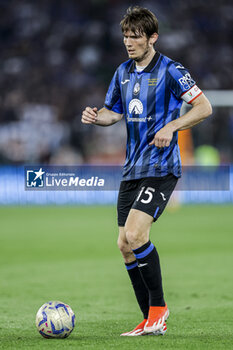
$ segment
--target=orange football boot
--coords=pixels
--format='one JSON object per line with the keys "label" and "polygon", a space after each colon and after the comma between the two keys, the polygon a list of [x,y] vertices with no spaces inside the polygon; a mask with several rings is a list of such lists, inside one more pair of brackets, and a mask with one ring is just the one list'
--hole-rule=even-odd
{"label": "orange football boot", "polygon": [[167,305],[166,303],[164,307],[150,306],[149,311],[148,319],[145,324],[144,329],[145,332],[147,333],[151,333],[159,331],[163,329],[165,322],[169,316],[169,311],[167,307]]}
{"label": "orange football boot", "polygon": [[149,333],[144,331],[144,328],[147,321],[147,319],[144,319],[142,322],[131,331],[124,333],[121,334],[121,336],[136,336],[153,335],[163,335],[165,334],[167,330],[166,324],[165,322],[163,326],[159,331],[153,332],[149,332]]}

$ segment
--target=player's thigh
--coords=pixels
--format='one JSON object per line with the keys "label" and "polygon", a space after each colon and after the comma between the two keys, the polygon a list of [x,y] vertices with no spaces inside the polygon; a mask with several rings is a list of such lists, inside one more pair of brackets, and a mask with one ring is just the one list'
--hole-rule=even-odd
{"label": "player's thigh", "polygon": [[142,211],[135,209],[131,209],[127,218],[125,226],[125,233],[126,239],[130,244],[132,249],[135,249],[149,241],[149,235],[152,223],[153,223],[154,218],[150,215]]}

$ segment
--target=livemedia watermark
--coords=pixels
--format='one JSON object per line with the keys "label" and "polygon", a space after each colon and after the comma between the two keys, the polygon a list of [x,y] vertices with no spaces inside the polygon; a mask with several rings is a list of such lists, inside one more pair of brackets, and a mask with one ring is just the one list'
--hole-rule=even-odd
{"label": "livemedia watermark", "polygon": [[[152,173],[148,168],[142,167],[136,167],[128,172],[121,166],[109,166],[105,165],[101,166],[88,165],[72,166],[52,166],[38,165],[34,166],[25,166],[25,190],[32,191],[114,191],[119,190],[120,181],[136,180],[145,177],[162,177],[172,173],[173,169],[159,169],[156,167]],[[175,191],[226,191],[230,190],[230,166],[184,166],[182,169],[182,175],[176,187]]]}

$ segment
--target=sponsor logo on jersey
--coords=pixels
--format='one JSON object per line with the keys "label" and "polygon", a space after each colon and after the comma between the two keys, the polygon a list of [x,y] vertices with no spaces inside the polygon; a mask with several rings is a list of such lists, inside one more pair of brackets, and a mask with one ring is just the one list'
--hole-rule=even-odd
{"label": "sponsor logo on jersey", "polygon": [[148,121],[152,120],[152,117],[151,116],[147,117],[131,117],[127,116],[127,122],[142,122],[146,123]]}
{"label": "sponsor logo on jersey", "polygon": [[137,95],[140,91],[140,84],[137,82],[134,86],[134,90],[133,91],[134,95]]}
{"label": "sponsor logo on jersey", "polygon": [[123,85],[129,82],[131,80],[127,79],[123,81],[121,81],[121,84]]}
{"label": "sponsor logo on jersey", "polygon": [[191,77],[189,73],[186,73],[183,77],[179,79],[179,82],[182,87],[186,90],[190,89],[195,83],[193,79]]}
{"label": "sponsor logo on jersey", "polygon": [[143,106],[142,102],[138,99],[132,99],[129,104],[129,113],[135,115],[139,115],[143,113]]}

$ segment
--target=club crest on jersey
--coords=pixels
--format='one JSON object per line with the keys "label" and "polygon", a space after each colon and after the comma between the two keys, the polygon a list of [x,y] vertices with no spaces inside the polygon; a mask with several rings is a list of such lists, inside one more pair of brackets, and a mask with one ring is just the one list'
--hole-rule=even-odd
{"label": "club crest on jersey", "polygon": [[138,99],[132,99],[129,104],[129,113],[135,115],[139,115],[143,113],[143,106],[142,102]]}
{"label": "club crest on jersey", "polygon": [[134,90],[133,91],[134,95],[137,95],[140,91],[140,84],[137,82],[134,86]]}

